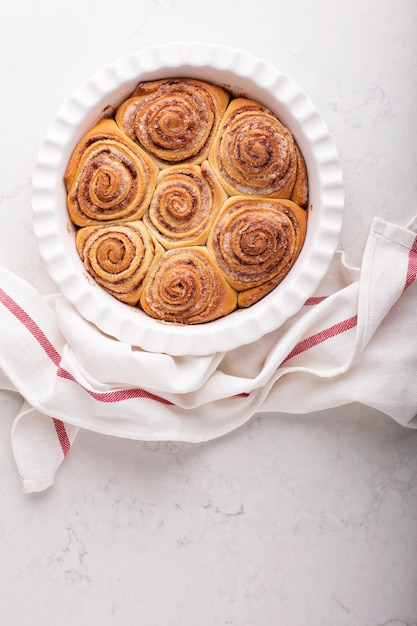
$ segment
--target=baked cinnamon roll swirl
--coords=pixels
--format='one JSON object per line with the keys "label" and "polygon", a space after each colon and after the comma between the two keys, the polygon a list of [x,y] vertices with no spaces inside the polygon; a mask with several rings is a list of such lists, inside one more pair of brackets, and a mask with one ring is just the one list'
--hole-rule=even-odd
{"label": "baked cinnamon roll swirl", "polygon": [[220,211],[207,240],[207,247],[229,284],[238,292],[238,305],[243,308],[252,305],[276,287],[290,270],[298,256],[304,242],[306,232],[307,212],[290,200],[257,198],[242,196],[234,196],[227,200]]}
{"label": "baked cinnamon roll swirl", "polygon": [[214,140],[209,156],[209,160],[215,172],[228,195],[248,194],[265,197],[284,198],[290,199],[295,186],[299,187],[298,195],[302,202],[303,208],[307,203],[307,177],[304,161],[291,133],[270,110],[259,103],[245,98],[235,98],[230,104],[224,115],[220,128]]}
{"label": "baked cinnamon roll swirl", "polygon": [[171,249],[165,253],[149,277],[144,287],[140,301],[140,305],[145,312],[152,317],[169,322],[181,324],[197,324],[211,321],[230,313],[236,308],[237,295],[221,274],[212,258],[204,246],[195,246],[182,249]]}
{"label": "baked cinnamon roll swirl", "polygon": [[155,185],[158,170],[149,156],[119,130],[114,120],[103,119],[85,135],[76,147],[68,165],[64,178],[67,190],[67,204],[70,217],[73,223],[78,226],[117,220],[136,220],[142,216],[149,204]]}
{"label": "baked cinnamon roll swirl", "polygon": [[230,98],[230,94],[221,87],[197,80],[185,78],[176,78],[139,83],[132,96],[121,104],[116,112],[116,122],[126,135],[137,142],[156,158],[159,166],[181,162],[200,163],[207,158],[210,145]]}
{"label": "baked cinnamon roll swirl", "polygon": [[155,241],[141,221],[134,222],[122,222],[105,225],[88,226],[78,230],[76,237],[76,247],[80,257],[89,275],[110,294],[121,301],[131,305],[136,305],[142,292],[144,282],[146,277],[161,256],[163,251],[160,245]]}
{"label": "baked cinnamon roll swirl", "polygon": [[158,177],[154,194],[150,205],[143,218],[144,222],[160,243],[167,249],[175,247],[191,245],[203,245],[206,241],[209,230],[221,206],[227,197],[213,173],[207,160],[200,165],[188,165],[172,166],[161,171]]}
{"label": "baked cinnamon roll swirl", "polygon": [[85,134],[74,149],[64,176],[69,217],[77,227],[76,248],[88,274],[105,290],[120,301],[141,308],[147,315],[165,322],[180,324],[198,324],[212,321],[255,303],[275,288],[287,274],[297,259],[306,237],[308,182],[304,158],[290,130],[267,108],[259,102],[235,95],[219,86],[200,80],[177,77],[139,83],[133,94]]}

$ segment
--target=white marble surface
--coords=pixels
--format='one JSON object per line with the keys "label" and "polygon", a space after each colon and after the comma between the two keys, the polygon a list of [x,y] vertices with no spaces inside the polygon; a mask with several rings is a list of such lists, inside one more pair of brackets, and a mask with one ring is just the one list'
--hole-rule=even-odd
{"label": "white marble surface", "polygon": [[[417,626],[417,433],[401,427],[385,416],[354,404],[331,411],[298,417],[276,413],[253,418],[246,426],[219,440],[204,444],[141,444],[82,432],[51,489],[41,494],[23,495],[10,446],[10,428],[20,400],[0,391],[1,412],[0,551],[0,624],[7,626],[128,625],[157,626]],[[173,40],[199,39],[241,47],[274,63],[280,70],[291,75],[311,96],[335,137],[345,170],[347,211],[340,243],[352,262],[359,263],[370,220],[376,215],[404,225],[415,214],[417,145],[417,83],[415,74],[417,6],[416,0],[294,0],[284,3],[277,0],[120,0],[112,6],[97,0],[74,0],[64,5],[47,0],[10,4],[0,24],[1,111],[3,160],[0,175],[0,263],[33,283],[43,294],[55,290],[39,256],[31,225],[30,180],[39,146],[53,117],[78,84],[106,63],[141,46]]]}

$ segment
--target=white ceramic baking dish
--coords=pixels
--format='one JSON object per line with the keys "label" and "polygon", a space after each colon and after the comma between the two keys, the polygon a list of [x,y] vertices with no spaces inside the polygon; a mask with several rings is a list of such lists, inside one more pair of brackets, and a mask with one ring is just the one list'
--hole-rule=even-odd
{"label": "white ceramic baking dish", "polygon": [[[35,232],[50,275],[62,293],[76,308],[81,315],[109,335],[145,350],[180,355],[199,355],[227,351],[256,340],[275,329],[297,312],[314,292],[328,269],[337,246],[342,223],[344,198],[342,170],[335,145],[326,125],[308,96],[287,76],[270,64],[245,52],[221,45],[191,42],[169,44],[146,48],[122,57],[102,69],[81,85],[65,104],[51,125],[39,153],[34,175],[32,200]],[[224,86],[235,94],[249,97],[268,106],[292,132],[305,158],[309,182],[309,213],[306,239],[299,258],[285,279],[268,295],[251,307],[239,310],[223,318],[201,325],[172,325],[154,320],[138,309],[119,302],[88,278],[75,246],[75,230],[68,217],[63,177],[68,161],[77,142],[103,115],[111,107],[115,107],[129,96],[139,81],[182,76],[197,78]]]}

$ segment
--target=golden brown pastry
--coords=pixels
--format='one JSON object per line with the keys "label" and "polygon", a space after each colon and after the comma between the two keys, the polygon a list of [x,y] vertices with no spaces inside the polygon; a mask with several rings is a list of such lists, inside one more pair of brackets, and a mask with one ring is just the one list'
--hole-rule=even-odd
{"label": "golden brown pastry", "polygon": [[208,322],[229,314],[236,308],[237,295],[224,278],[204,245],[180,249],[171,249],[165,253],[154,270],[150,275],[144,287],[140,301],[141,308],[150,316],[162,320],[179,324],[195,324]]}
{"label": "golden brown pastry", "polygon": [[278,199],[255,198],[246,196],[234,196],[227,200],[220,211],[207,240],[207,247],[226,279],[235,290],[239,292],[238,301],[239,308],[252,305],[278,285],[293,265],[300,252],[305,238],[307,217],[307,212],[290,200]]}
{"label": "golden brown pastry", "polygon": [[167,249],[182,246],[204,244],[211,226],[221,206],[227,197],[224,191],[213,173],[207,160],[200,165],[181,165],[163,169],[158,176],[156,187],[151,203],[143,218],[144,223],[162,245]]}
{"label": "golden brown pastry", "polygon": [[230,94],[220,87],[206,82],[187,78],[174,78],[162,80],[143,82],[138,85],[132,96],[121,104],[116,111],[116,122],[126,135],[137,142],[156,158],[160,166],[182,162],[200,163],[207,158],[210,145],[230,98]]}
{"label": "golden brown pastry", "polygon": [[142,216],[149,204],[156,182],[157,168],[149,156],[119,130],[113,119],[103,119],[87,133],[83,137],[76,147],[69,162],[64,178],[68,194],[67,199],[68,212],[73,223],[79,226],[117,220],[136,220]]}
{"label": "golden brown pastry", "polygon": [[[237,98],[232,100],[223,118],[209,154],[209,161],[228,195],[246,194],[274,198],[291,198],[294,187],[298,188],[298,197],[303,199],[302,206],[306,206],[307,198],[306,174],[304,161],[289,130],[283,125],[271,111],[259,103],[245,98]],[[305,184],[304,197],[301,188]]]}
{"label": "golden brown pastry", "polygon": [[105,290],[120,301],[141,308],[147,315],[165,322],[180,324],[200,324],[224,317],[236,309],[251,306],[275,288],[287,274],[298,257],[306,236],[308,196],[308,176],[303,155],[292,134],[270,110],[257,101],[234,96],[222,87],[200,80],[185,78],[168,78],[139,83],[131,96],[121,103],[112,116],[101,120],[83,136],[76,146],[67,167],[64,178],[70,219],[77,226],[76,247],[87,273]]}
{"label": "golden brown pastry", "polygon": [[76,246],[80,257],[88,273],[109,293],[121,301],[131,305],[136,305],[142,291],[145,278],[162,255],[163,250],[159,244],[155,241],[141,221],[134,222],[123,222],[85,227],[78,230],[76,237]]}
{"label": "golden brown pastry", "polygon": [[292,192],[291,196],[291,200],[303,208],[307,208],[308,202],[308,180],[307,171],[305,163],[304,158],[297,144],[296,143],[297,167],[297,173],[296,178]]}

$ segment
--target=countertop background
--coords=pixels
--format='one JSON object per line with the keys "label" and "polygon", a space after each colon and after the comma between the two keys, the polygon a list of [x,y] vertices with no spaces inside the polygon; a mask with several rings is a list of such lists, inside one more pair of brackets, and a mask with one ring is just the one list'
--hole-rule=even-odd
{"label": "countertop background", "polygon": [[[175,626],[417,626],[417,432],[403,428],[384,415],[355,404],[329,411],[297,417],[280,413],[255,416],[247,425],[219,440],[199,445],[124,441],[82,432],[49,491],[23,496],[10,445],[10,430],[21,399],[0,391],[0,624],[6,626],[109,625]],[[0,263],[28,280],[44,294],[55,291],[38,253],[31,222],[30,181],[38,149],[53,118],[77,85],[104,65],[143,46],[175,40],[199,40],[233,45],[270,61],[307,91],[329,126],[339,149],[345,174],[346,214],[340,244],[351,263],[359,264],[373,215],[405,225],[416,211],[417,116],[416,39],[417,3],[413,0],[257,0],[119,0],[113,3],[91,0],[61,4],[50,0],[6,4],[0,22],[1,138],[2,162],[0,174]]]}

